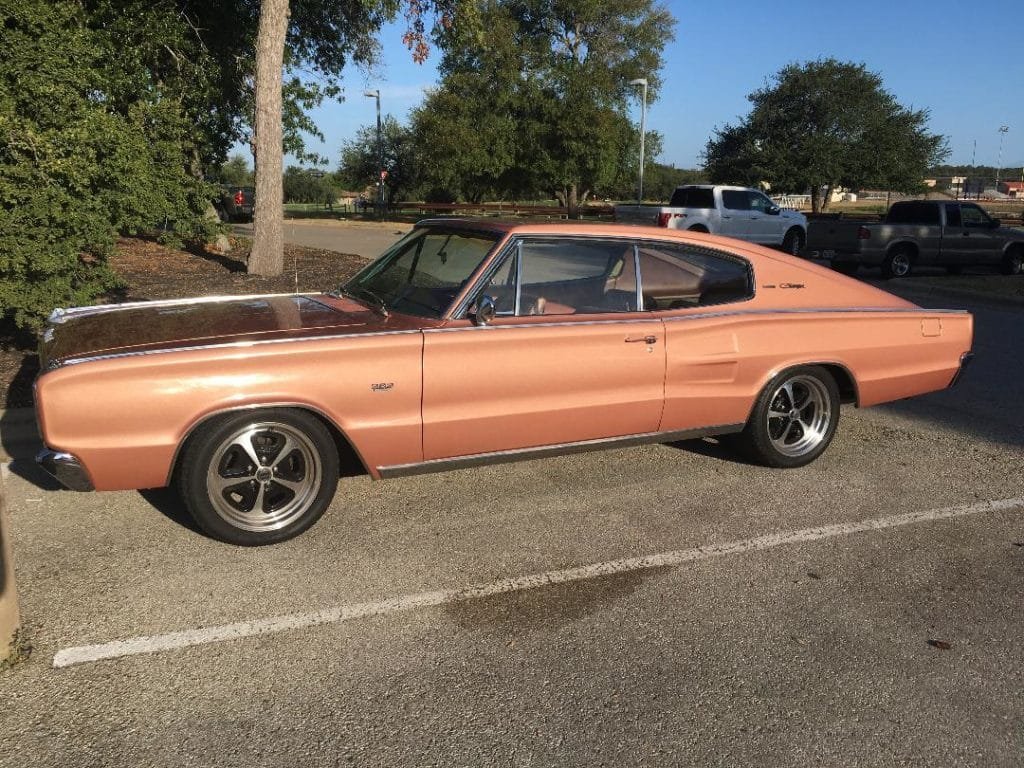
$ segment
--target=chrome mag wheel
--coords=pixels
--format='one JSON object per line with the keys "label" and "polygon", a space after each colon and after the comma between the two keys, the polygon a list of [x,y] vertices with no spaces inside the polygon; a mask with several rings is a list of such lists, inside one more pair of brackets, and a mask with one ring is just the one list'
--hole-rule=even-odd
{"label": "chrome mag wheel", "polygon": [[213,450],[206,476],[207,495],[214,511],[232,527],[257,533],[279,530],[295,522],[307,512],[317,499],[324,477],[319,451],[311,439],[302,431],[288,424],[275,421],[248,423],[232,432]]}
{"label": "chrome mag wheel", "polygon": [[773,448],[784,456],[796,458],[804,456],[814,451],[828,436],[833,417],[832,410],[832,400],[827,389],[820,379],[809,375],[797,375],[783,381],[771,395],[766,416],[766,431]]}

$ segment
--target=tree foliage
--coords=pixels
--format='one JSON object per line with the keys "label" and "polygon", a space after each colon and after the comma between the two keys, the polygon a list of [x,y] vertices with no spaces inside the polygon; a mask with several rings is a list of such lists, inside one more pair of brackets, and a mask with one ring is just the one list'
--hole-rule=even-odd
{"label": "tree foliage", "polygon": [[628,81],[640,77],[648,78],[652,100],[658,92],[662,50],[672,37],[673,19],[667,10],[649,0],[488,0],[481,8],[482,26],[488,32],[481,38],[464,38],[446,51],[441,63],[441,84],[412,116],[428,186],[449,189],[472,201],[487,196],[523,196],[546,190],[572,209],[594,190],[608,189],[621,182],[635,147],[635,131],[628,117],[628,105],[637,93]]}
{"label": "tree foliage", "polygon": [[283,179],[284,203],[314,203],[324,205],[333,203],[337,197],[339,189],[337,179],[332,175],[321,170],[290,166],[285,171]]}
{"label": "tree foliage", "polygon": [[787,66],[775,75],[773,82],[750,94],[751,113],[740,122],[722,127],[706,146],[706,169],[714,182],[752,184],[768,181],[774,191],[799,192],[810,190],[814,211],[826,209],[831,190],[839,186],[850,189],[873,187],[909,192],[918,190],[926,170],[949,154],[944,137],[927,132],[928,111],[904,107],[883,87],[881,77],[860,64],[825,59]]}
{"label": "tree foliage", "polygon": [[[385,116],[382,121],[381,132],[383,151],[383,167],[387,172],[385,182],[385,194],[389,205],[397,200],[406,199],[419,189],[419,170],[417,160],[417,148],[410,128],[401,124],[391,116]],[[376,124],[361,127],[352,140],[345,142],[342,148],[338,177],[341,183],[351,190],[361,190],[369,185],[376,184],[379,167]]]}
{"label": "tree foliage", "polygon": [[162,79],[154,75],[153,60],[143,63],[156,49],[126,48],[131,26],[109,23],[107,3],[97,3],[93,14],[77,1],[22,0],[6,9],[0,65],[0,307],[4,318],[23,328],[35,326],[54,306],[85,303],[115,282],[104,261],[116,234],[156,229],[186,237],[206,235],[209,225],[202,215],[212,194],[195,162],[205,149],[203,136],[195,132],[189,105],[176,88],[177,65],[166,51]]}

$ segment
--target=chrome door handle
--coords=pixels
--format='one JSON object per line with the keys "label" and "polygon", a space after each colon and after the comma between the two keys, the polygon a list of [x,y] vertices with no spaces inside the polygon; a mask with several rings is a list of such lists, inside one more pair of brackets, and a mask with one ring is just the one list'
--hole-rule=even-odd
{"label": "chrome door handle", "polygon": [[626,343],[640,343],[653,344],[657,342],[657,337],[653,335],[648,335],[643,337],[627,337],[625,340]]}

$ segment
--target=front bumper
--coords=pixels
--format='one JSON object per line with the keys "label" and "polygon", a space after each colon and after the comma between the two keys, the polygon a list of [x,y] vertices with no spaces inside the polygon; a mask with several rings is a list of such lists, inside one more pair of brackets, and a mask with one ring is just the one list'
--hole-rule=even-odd
{"label": "front bumper", "polygon": [[36,455],[36,462],[48,473],[68,489],[76,491],[93,491],[94,487],[84,467],[78,458],[68,453],[58,452],[45,448]]}

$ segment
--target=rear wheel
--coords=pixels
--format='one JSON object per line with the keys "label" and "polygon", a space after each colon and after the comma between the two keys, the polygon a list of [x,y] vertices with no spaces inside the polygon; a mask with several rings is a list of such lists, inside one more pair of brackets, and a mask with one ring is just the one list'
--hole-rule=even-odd
{"label": "rear wheel", "polygon": [[840,397],[837,384],[828,371],[818,366],[801,366],[783,372],[775,377],[759,395],[747,424],[738,437],[737,442],[742,451],[754,461],[772,467],[792,468],[809,464],[824,452],[834,436],[839,420]]}
{"label": "rear wheel", "polygon": [[961,275],[963,271],[963,265],[951,265],[946,267],[946,270],[948,274],[956,276],[957,275]]}
{"label": "rear wheel", "polygon": [[1012,248],[1004,257],[1002,263],[1002,273],[1009,275],[1019,275],[1024,273],[1024,249],[1018,248]]}
{"label": "rear wheel", "polygon": [[210,422],[189,439],[183,454],[178,480],[179,492],[198,526],[214,537],[230,543],[246,546],[269,544],[290,539],[312,526],[328,507],[335,492],[339,475],[339,460],[333,437],[314,415],[284,408],[233,414]]}
{"label": "rear wheel", "polygon": [[798,257],[802,254],[805,243],[805,236],[802,230],[798,227],[793,227],[786,232],[781,248],[785,253]]}
{"label": "rear wheel", "polygon": [[912,270],[914,251],[910,248],[899,246],[891,251],[886,257],[882,264],[882,273],[884,278],[899,278],[909,276]]}

